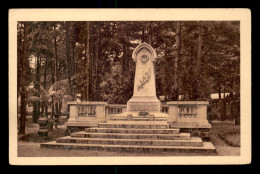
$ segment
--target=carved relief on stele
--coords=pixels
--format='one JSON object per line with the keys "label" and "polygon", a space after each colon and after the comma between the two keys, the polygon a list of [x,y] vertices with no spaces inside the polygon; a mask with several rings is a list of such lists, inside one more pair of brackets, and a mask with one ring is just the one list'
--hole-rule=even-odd
{"label": "carved relief on stele", "polygon": [[136,48],[133,53],[133,59],[136,63],[135,79],[134,88],[134,96],[156,96],[155,79],[154,65],[154,61],[156,56],[156,54],[153,48],[149,45],[145,43],[143,43]]}

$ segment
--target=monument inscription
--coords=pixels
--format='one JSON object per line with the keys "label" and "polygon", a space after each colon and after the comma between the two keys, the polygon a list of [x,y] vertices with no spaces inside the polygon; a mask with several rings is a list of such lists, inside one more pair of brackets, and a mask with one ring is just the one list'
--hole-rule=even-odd
{"label": "monument inscription", "polygon": [[157,106],[158,108],[158,103],[143,103],[139,102],[141,103],[130,104],[129,107],[130,107],[129,109],[133,111],[153,111]]}

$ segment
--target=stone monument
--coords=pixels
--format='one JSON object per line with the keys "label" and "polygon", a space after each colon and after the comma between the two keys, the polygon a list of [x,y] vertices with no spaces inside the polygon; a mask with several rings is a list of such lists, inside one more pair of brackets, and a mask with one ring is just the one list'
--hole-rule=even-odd
{"label": "stone monument", "polygon": [[[153,118],[162,117],[166,118],[169,115],[161,112],[161,103],[158,99],[156,95],[155,72],[154,62],[157,55],[155,51],[152,46],[146,43],[140,43],[134,50],[132,54],[132,58],[136,65],[134,85],[134,89],[132,98],[127,102],[127,111],[121,114],[116,115],[114,118],[125,117],[128,121],[132,114],[133,117],[142,116],[147,116],[148,119],[152,114]],[[139,113],[143,112],[143,114]]]}
{"label": "stone monument", "polygon": [[127,102],[127,110],[128,112],[135,111],[133,112],[140,111],[145,111],[160,112],[160,110],[161,104],[156,95],[155,78],[154,62],[157,55],[155,51],[150,45],[146,43],[142,43],[135,48],[133,52],[132,57],[133,60],[136,64],[134,87],[133,97]]}

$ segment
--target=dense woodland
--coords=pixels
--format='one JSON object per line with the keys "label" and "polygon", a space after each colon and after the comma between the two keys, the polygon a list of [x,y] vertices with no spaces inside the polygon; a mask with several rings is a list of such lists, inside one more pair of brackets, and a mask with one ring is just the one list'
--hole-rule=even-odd
{"label": "dense woodland", "polygon": [[[56,22],[18,22],[17,26],[18,60],[18,94],[21,99],[21,123],[25,121],[26,109],[26,102],[34,101],[34,111],[36,115],[47,113],[46,109],[49,98],[56,101],[57,108],[52,114],[59,113],[61,99],[65,97],[75,99],[77,94],[81,94],[81,100],[92,101],[104,101],[115,104],[125,104],[131,97],[133,92],[135,65],[131,57],[133,49],[140,43],[144,42],[148,43],[156,50],[158,57],[155,62],[156,78],[156,88],[157,96],[165,96],[164,101],[179,100],[178,96],[182,95],[184,100],[209,100],[210,93],[231,93],[238,98],[240,93],[240,24],[236,21],[135,21],[131,22],[115,21],[96,22],[80,21],[60,21]],[[24,131],[24,124],[20,125],[20,134]],[[33,83],[33,88],[28,87]]]}

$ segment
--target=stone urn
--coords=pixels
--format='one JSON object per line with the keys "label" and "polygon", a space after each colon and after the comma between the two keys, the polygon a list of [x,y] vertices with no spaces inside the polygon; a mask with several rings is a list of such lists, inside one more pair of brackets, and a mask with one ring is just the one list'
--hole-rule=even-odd
{"label": "stone urn", "polygon": [[48,119],[46,117],[42,117],[42,115],[37,121],[40,127],[38,133],[39,136],[42,137],[47,137],[48,135],[48,128],[47,130]]}
{"label": "stone urn", "polygon": [[46,126],[47,126],[48,122],[48,119],[46,117],[42,117],[42,115],[37,121],[40,126],[40,128],[42,128]]}

